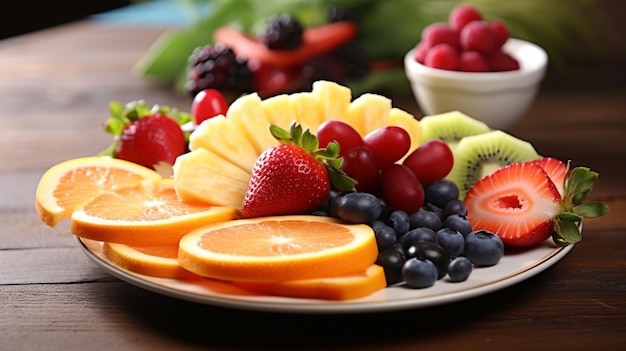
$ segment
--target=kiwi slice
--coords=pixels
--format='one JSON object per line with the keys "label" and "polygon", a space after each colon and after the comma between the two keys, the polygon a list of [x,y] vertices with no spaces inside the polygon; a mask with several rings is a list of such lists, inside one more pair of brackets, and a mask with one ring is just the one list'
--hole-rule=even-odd
{"label": "kiwi slice", "polygon": [[419,121],[422,128],[422,141],[434,139],[440,139],[446,142],[450,147],[454,151],[458,143],[463,137],[485,133],[490,131],[488,125],[469,116],[459,111],[453,111],[440,114],[425,116]]}
{"label": "kiwi slice", "polygon": [[531,143],[520,139],[500,130],[496,130],[485,133],[462,138],[458,144],[454,153],[454,163],[452,169],[446,178],[456,183],[459,188],[460,199],[463,199],[473,184],[481,178],[508,164],[533,160],[541,157],[536,151]]}

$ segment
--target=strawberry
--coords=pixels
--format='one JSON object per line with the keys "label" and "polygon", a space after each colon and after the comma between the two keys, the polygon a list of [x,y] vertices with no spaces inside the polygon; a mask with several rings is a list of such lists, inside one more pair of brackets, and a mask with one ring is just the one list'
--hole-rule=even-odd
{"label": "strawberry", "polygon": [[274,125],[270,126],[270,131],[281,143],[262,152],[254,164],[249,185],[243,201],[241,212],[243,218],[311,212],[316,209],[325,201],[329,194],[332,186],[340,190],[350,190],[354,189],[355,182],[339,169],[342,159],[338,158],[339,150],[338,143],[330,142],[326,148],[319,148],[319,140],[307,129],[303,132],[300,125],[293,123],[289,132]]}
{"label": "strawberry", "polygon": [[137,163],[146,167],[156,169],[162,165],[172,166],[177,156],[186,152],[187,148],[188,136],[182,129],[182,124],[194,122],[191,115],[172,110],[166,107],[155,106],[151,109],[142,101],[135,101],[124,105],[115,102],[110,105],[111,116],[104,125],[104,130],[108,133],[114,135],[114,140],[110,147],[101,154]]}
{"label": "strawberry", "polygon": [[554,183],[559,191],[562,197],[563,195],[563,186],[565,178],[565,174],[567,169],[567,165],[562,161],[558,159],[551,157],[544,157],[537,160],[531,161],[531,162],[540,166],[547,173],[550,178]]}
{"label": "strawberry", "polygon": [[[516,163],[503,167],[475,183],[469,191],[464,201],[468,209],[468,218],[472,224],[473,229],[485,229],[498,234],[507,247],[526,247],[535,245],[551,237],[557,245],[564,246],[581,241],[581,234],[579,229],[580,221],[585,217],[593,218],[604,215],[609,209],[604,202],[581,203],[590,191],[599,174],[584,167],[577,167],[572,170],[569,177],[564,181],[563,197],[559,192],[557,187],[546,171],[535,161]],[[567,165],[564,175],[570,170]]]}

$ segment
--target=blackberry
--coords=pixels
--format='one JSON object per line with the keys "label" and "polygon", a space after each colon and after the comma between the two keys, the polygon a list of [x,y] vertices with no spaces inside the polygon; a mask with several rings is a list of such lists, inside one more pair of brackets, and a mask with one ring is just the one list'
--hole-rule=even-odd
{"label": "blackberry", "polygon": [[281,50],[289,50],[297,48],[302,43],[302,36],[304,29],[301,23],[294,17],[289,14],[282,14],[280,15],[273,15],[269,17],[266,23],[264,31],[260,38],[261,42],[270,49]]}
{"label": "blackberry", "polygon": [[192,97],[202,90],[209,88],[220,90],[233,90],[240,93],[252,91],[252,73],[248,67],[247,61],[244,57],[236,56],[232,49],[220,43],[212,45],[206,45],[195,49],[190,56],[188,60],[189,70],[185,89]]}
{"label": "blackberry", "polygon": [[368,74],[369,68],[369,58],[366,52],[354,41],[351,41],[338,48],[332,53],[338,63],[345,69],[346,78],[361,78]]}

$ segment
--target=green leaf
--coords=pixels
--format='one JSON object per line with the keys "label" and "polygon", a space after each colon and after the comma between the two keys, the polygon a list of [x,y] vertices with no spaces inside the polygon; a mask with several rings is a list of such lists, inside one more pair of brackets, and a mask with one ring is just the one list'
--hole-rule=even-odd
{"label": "green leaf", "polygon": [[278,141],[282,143],[289,142],[291,141],[291,136],[289,132],[282,128],[276,125],[272,124],[271,124],[269,128],[271,133]]}
{"label": "green leaf", "polygon": [[574,212],[582,217],[589,218],[593,218],[600,217],[608,213],[608,205],[603,202],[598,201],[596,202],[592,202],[578,205],[574,207]]}
{"label": "green leaf", "polygon": [[333,167],[328,167],[327,170],[329,179],[335,188],[341,191],[349,191],[354,190],[355,185],[358,183],[353,179],[348,176],[342,171],[337,168]]}
{"label": "green leaf", "polygon": [[577,223],[569,221],[557,221],[555,228],[556,233],[558,238],[560,242],[571,244],[574,244],[582,240],[582,236],[579,230]]}
{"label": "green leaf", "polygon": [[562,212],[559,214],[559,218],[562,220],[567,221],[572,221],[572,222],[576,221],[580,221],[582,218],[578,214],[569,212]]}
{"label": "green leaf", "polygon": [[306,151],[310,153],[314,152],[314,151],[318,150],[319,146],[319,142],[316,136],[311,133],[309,129],[307,129],[303,132],[301,140],[301,147]]}

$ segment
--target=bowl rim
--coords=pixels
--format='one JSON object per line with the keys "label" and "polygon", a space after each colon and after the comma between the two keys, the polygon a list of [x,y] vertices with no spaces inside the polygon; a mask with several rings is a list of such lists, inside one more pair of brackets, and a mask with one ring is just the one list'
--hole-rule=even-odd
{"label": "bowl rim", "polygon": [[416,79],[416,75],[426,75],[434,78],[451,79],[467,81],[495,81],[505,79],[509,79],[531,75],[543,75],[548,62],[548,56],[545,50],[534,43],[516,38],[509,38],[503,46],[503,50],[511,55],[514,50],[527,49],[533,50],[535,55],[538,59],[530,66],[524,58],[516,57],[520,62],[520,69],[511,71],[491,72],[469,72],[448,70],[429,67],[417,62],[414,58],[415,47],[408,51],[404,59],[406,73],[410,79]]}

